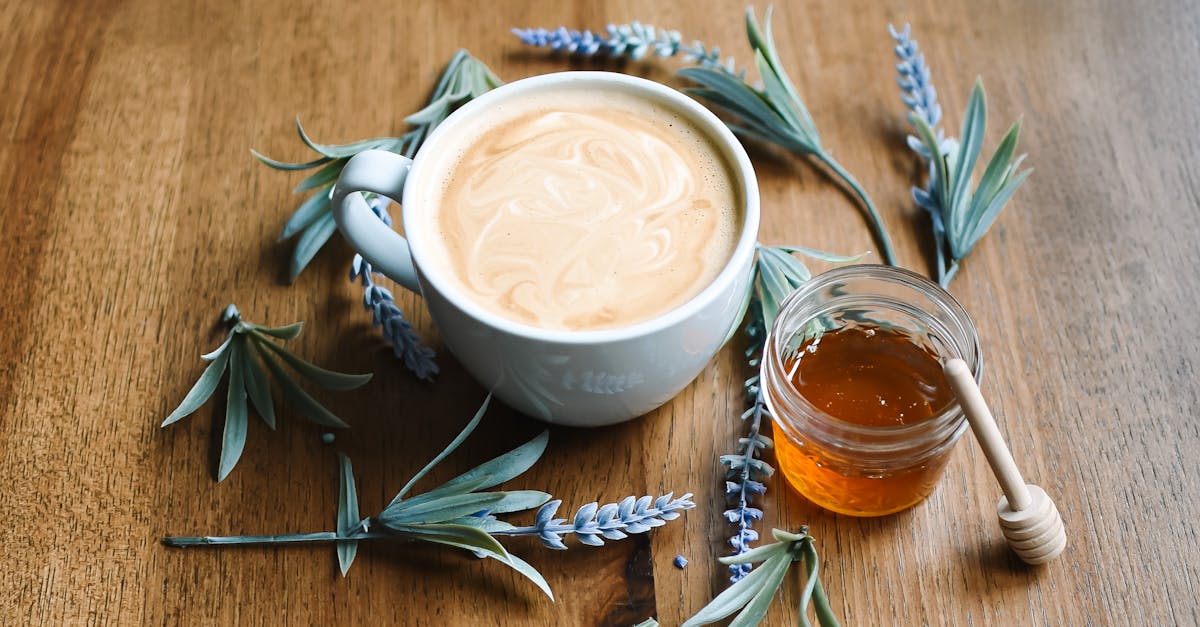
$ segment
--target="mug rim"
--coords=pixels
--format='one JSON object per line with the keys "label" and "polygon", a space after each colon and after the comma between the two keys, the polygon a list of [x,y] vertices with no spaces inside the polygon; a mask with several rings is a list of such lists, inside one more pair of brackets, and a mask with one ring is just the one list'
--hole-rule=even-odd
{"label": "mug rim", "polygon": [[[717,116],[699,103],[681,92],[656,82],[616,72],[600,71],[565,71],[532,76],[501,85],[470,101],[452,113],[434,129],[414,158],[401,198],[401,217],[413,262],[422,286],[434,289],[463,313],[490,328],[524,338],[564,344],[592,344],[623,341],[650,335],[688,319],[707,306],[738,278],[747,260],[752,260],[756,245],[760,221],[759,193],[756,176],[748,155],[741,143]],[[627,326],[605,329],[547,329],[511,320],[488,310],[471,299],[459,289],[448,269],[432,262],[431,244],[420,235],[429,229],[421,227],[432,222],[416,217],[416,195],[426,171],[439,143],[463,121],[498,101],[524,91],[569,83],[597,83],[652,98],[685,115],[716,143],[730,163],[734,181],[742,195],[742,219],[737,243],[722,269],[710,283],[685,302],[656,316]]]}

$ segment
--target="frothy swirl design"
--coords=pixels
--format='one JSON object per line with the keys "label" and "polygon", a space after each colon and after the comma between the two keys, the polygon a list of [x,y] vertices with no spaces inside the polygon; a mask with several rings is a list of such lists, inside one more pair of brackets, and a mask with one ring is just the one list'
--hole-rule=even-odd
{"label": "frothy swirl design", "polygon": [[507,318],[541,328],[596,329],[625,326],[654,317],[688,301],[716,277],[731,254],[736,239],[736,199],[727,169],[709,142],[687,120],[659,110],[654,116],[617,108],[532,111],[491,128],[471,142],[449,176],[439,210],[439,225],[451,264],[471,299]]}

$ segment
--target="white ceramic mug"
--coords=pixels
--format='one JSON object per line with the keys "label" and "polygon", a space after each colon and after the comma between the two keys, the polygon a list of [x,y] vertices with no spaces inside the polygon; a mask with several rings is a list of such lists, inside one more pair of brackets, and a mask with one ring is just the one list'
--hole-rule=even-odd
{"label": "white ceramic mug", "polygon": [[[680,92],[647,80],[611,72],[563,72],[532,77],[503,85],[462,106],[435,129],[413,160],[386,151],[365,151],[350,159],[333,191],[333,212],[343,236],[377,269],[405,287],[422,295],[447,347],[476,380],[511,407],[548,422],[574,426],[600,426],[628,420],[661,406],[691,382],[736,329],[745,311],[760,217],[758,188],[750,160],[736,138],[714,114]],[[455,127],[512,97],[528,98],[560,89],[594,88],[598,90],[618,90],[664,105],[690,119],[712,139],[712,144],[722,151],[743,202],[741,230],[733,254],[715,280],[687,303],[652,319],[618,329],[572,331],[536,328],[500,317],[465,297],[448,274],[451,270],[432,262],[430,221],[416,218],[430,211],[415,191],[436,183],[444,174],[434,158],[453,137]],[[401,202],[405,238],[380,221],[368,207],[360,192],[373,192]]]}

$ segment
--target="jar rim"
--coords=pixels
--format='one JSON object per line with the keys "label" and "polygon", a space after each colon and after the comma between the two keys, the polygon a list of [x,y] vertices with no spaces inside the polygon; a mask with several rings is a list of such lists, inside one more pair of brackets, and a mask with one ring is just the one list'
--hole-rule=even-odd
{"label": "jar rim", "polygon": [[[777,332],[789,315],[795,315],[800,302],[832,284],[850,279],[880,280],[902,285],[918,291],[945,309],[959,325],[961,329],[947,329],[952,332],[961,332],[969,345],[964,354],[955,355],[967,363],[976,381],[981,381],[983,370],[983,360],[977,331],[973,321],[960,302],[941,286],[919,274],[903,268],[876,264],[858,264],[836,268],[815,276],[782,301],[772,329],[768,333],[760,369],[761,385],[772,379],[768,370],[772,363],[782,364]],[[818,408],[787,381],[782,383],[793,392],[790,396],[808,416],[849,435],[904,440],[907,436],[924,435],[932,430],[936,434],[954,425],[953,431],[960,431],[966,426],[960,403],[955,398],[936,414],[925,420],[909,425],[887,426],[868,426],[846,421]],[[893,447],[869,447],[881,451]],[[816,316],[809,316],[802,323]]]}

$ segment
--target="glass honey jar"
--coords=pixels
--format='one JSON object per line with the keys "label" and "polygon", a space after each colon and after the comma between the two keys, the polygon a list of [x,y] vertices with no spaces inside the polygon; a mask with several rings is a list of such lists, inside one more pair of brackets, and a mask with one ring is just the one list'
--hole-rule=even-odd
{"label": "glass honey jar", "polygon": [[882,516],[906,509],[925,499],[939,483],[954,445],[968,425],[941,369],[944,362],[957,356],[967,363],[978,382],[982,372],[982,359],[975,326],[963,307],[944,289],[911,271],[888,266],[858,265],[839,268],[813,278],[783,302],[766,341],[761,367],[762,390],[774,424],[777,462],[787,482],[807,499],[828,510],[854,516]]}

